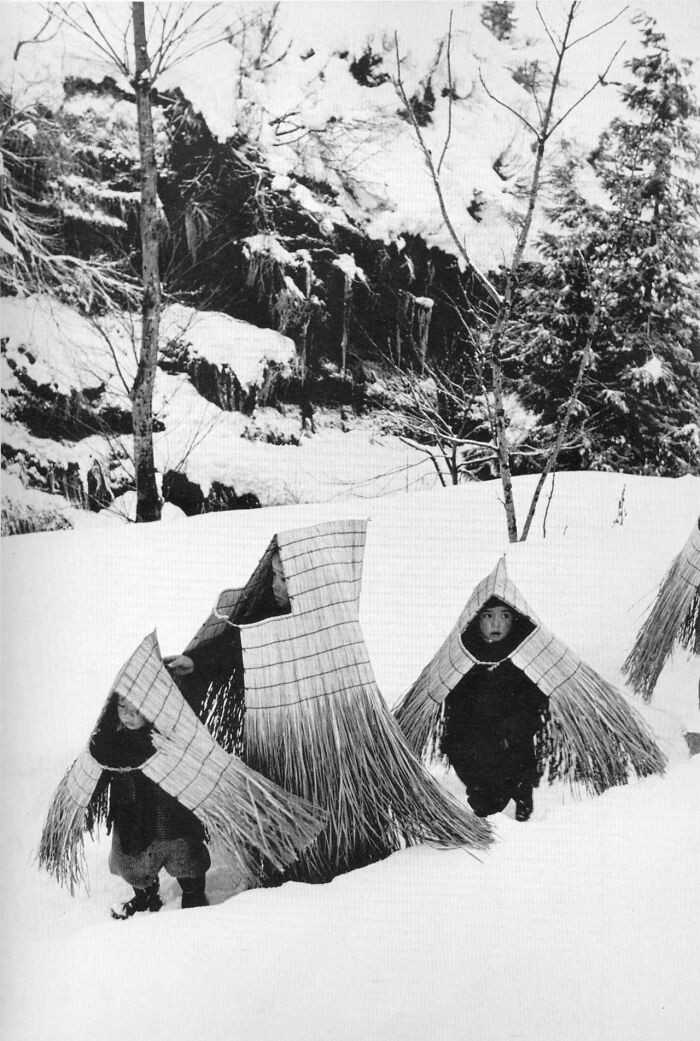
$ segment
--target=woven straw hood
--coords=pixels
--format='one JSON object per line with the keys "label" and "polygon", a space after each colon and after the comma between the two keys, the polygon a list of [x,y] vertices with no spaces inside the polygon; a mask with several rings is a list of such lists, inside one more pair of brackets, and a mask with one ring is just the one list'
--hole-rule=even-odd
{"label": "woven straw hood", "polygon": [[[490,829],[444,792],[408,748],[377,687],[358,617],[366,527],[365,520],[342,520],[278,534],[272,543],[280,550],[292,612],[239,627],[244,669],[245,691],[244,759],[283,787],[329,810],[330,821],[316,842],[303,855],[293,870],[295,877],[309,881],[323,881],[340,872],[379,859],[408,844],[426,842],[441,846],[465,845],[483,849],[490,840]],[[230,688],[222,688],[222,698],[233,696]]]}
{"label": "woven straw hood", "polygon": [[[325,822],[324,812],[283,790],[249,768],[242,761],[222,750],[186,703],[163,664],[155,632],[145,638],[117,675],[107,702],[121,695],[153,725],[152,740],[155,751],[138,769],[198,817],[213,840],[217,841],[251,875],[258,869],[262,856],[282,870],[294,860],[302,847],[313,841]],[[85,879],[83,837],[105,810],[90,805],[104,767],[86,750],[71,766],[56,792],[44,827],[39,854],[40,864],[56,876],[59,881],[71,887]]]}
{"label": "woven straw hood", "polygon": [[449,693],[478,661],[463,645],[461,635],[485,603],[494,596],[508,604],[535,626],[507,657],[528,676],[550,700],[549,780],[564,776],[596,792],[628,781],[630,767],[640,776],[663,771],[664,757],[642,719],[628,704],[620,693],[543,626],[507,574],[505,558],[501,558],[493,571],[477,585],[447,638],[395,709],[395,715],[411,747],[419,755],[429,758],[437,756],[443,702]]}
{"label": "woven straw hood", "polygon": [[675,558],[661,584],[653,606],[638,634],[634,645],[623,666],[635,693],[642,695],[646,702],[650,700],[661,672],[674,646],[678,644],[696,654],[700,654],[700,521],[699,517],[680,553]]}

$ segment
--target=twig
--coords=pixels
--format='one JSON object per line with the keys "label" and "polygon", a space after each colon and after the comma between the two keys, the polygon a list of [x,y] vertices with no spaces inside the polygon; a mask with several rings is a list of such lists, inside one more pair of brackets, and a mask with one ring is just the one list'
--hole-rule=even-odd
{"label": "twig", "polygon": [[431,176],[443,219],[453,241],[468,268],[475,272],[489,296],[499,305],[501,301],[501,296],[488,278],[471,260],[452,223],[448,213],[439,179],[432,157],[431,152],[425,141],[418,123],[411,103],[406,93],[401,76],[401,64],[399,48],[398,33],[394,32],[397,72],[396,85],[400,96],[405,106]]}
{"label": "twig", "polygon": [[49,11],[43,24],[32,37],[18,42],[13,53],[13,61],[17,61],[20,52],[23,46],[34,43],[44,43],[54,39],[58,32],[58,26],[52,35],[41,38],[41,34],[46,30],[53,20],[53,14]]}
{"label": "twig", "polygon": [[603,73],[599,75],[595,83],[578,98],[553,125],[546,136],[551,137],[564,120],[599,86],[606,86],[606,76],[619,54],[626,44],[626,41],[624,41],[616,50]]}
{"label": "twig", "polygon": [[491,92],[485,82],[480,67],[479,72],[479,79],[488,97],[493,101],[508,111],[521,121],[526,128],[537,138],[539,138],[539,131],[524,116],[513,107],[500,99]]}
{"label": "twig", "polygon": [[551,485],[543,517],[542,526],[542,534],[543,538],[546,538],[546,526],[548,514],[553,496],[556,476],[556,472],[552,472]]}
{"label": "twig", "polygon": [[448,32],[446,61],[447,65],[448,93],[448,127],[446,136],[441,155],[437,165],[437,174],[440,175],[443,162],[450,142],[452,131],[453,88],[451,64],[451,51],[452,33],[453,11],[450,11]]}
{"label": "twig", "polygon": [[615,22],[625,11],[629,9],[629,5],[626,5],[618,11],[618,13],[608,20],[600,24],[596,28],[572,41],[569,45],[569,49],[571,49],[579,43],[594,35]]}
{"label": "twig", "polygon": [[[539,3],[536,3],[536,12],[555,51],[558,55],[562,43],[557,43],[554,38],[553,34],[548,25],[542,13]],[[577,5],[573,4],[574,8]]]}

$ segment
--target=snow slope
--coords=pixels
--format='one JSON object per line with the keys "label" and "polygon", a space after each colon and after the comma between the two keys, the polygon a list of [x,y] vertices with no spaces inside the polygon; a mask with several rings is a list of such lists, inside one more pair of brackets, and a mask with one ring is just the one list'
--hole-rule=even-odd
{"label": "snow slope", "polygon": [[[407,233],[422,235],[428,244],[456,253],[412,129],[396,112],[402,106],[392,83],[362,87],[348,71],[352,58],[360,57],[368,43],[383,62],[376,71],[392,77],[396,74],[395,34],[398,39],[406,96],[421,95],[429,78],[437,101],[423,139],[436,157],[450,139],[441,172],[443,194],[458,235],[477,267],[495,267],[515,248],[511,212],[518,204],[515,180],[529,171],[532,140],[522,120],[537,121],[533,99],[512,79],[512,72],[533,62],[552,69],[555,56],[534,1],[524,0],[515,6],[516,29],[510,42],[499,41],[481,24],[481,2],[453,5],[437,0],[386,3],[317,1],[281,3],[270,48],[256,63],[257,33],[250,30],[245,45],[222,43],[177,64],[160,81],[164,89],[180,85],[218,138],[227,139],[235,128],[246,132],[258,145],[279,177],[290,178],[294,193],[302,193],[309,179],[330,184],[338,194],[337,205],[321,205],[307,193],[309,209],[321,219],[341,224],[351,215],[374,237],[390,240]],[[556,113],[571,111],[552,145],[555,154],[564,134],[588,151],[621,104],[615,87],[592,89],[617,52],[609,76],[613,84],[628,79],[623,62],[639,52],[638,28],[630,22],[640,9],[656,17],[674,56],[697,58],[700,22],[691,5],[650,0],[640,5],[611,7],[603,0],[588,0],[579,6],[573,38],[581,40],[568,54]],[[16,41],[32,39],[46,17],[40,4],[17,3],[9,16],[5,43],[0,45],[0,78],[11,84],[20,99],[50,98],[64,75],[115,76],[115,67],[79,36],[62,31],[39,47],[23,46],[15,60]],[[97,3],[90,5],[102,29],[120,53],[128,21],[128,3]],[[568,5],[554,0],[539,7],[553,36],[561,35]],[[454,14],[451,53],[452,87],[459,100],[450,107],[443,92],[448,86],[444,48],[436,59],[448,31],[451,10]],[[235,24],[239,16],[271,5],[222,3],[216,15],[225,26]],[[581,189],[598,193],[582,162]],[[483,206],[478,221],[469,215],[469,206],[478,201]],[[593,30],[608,23],[603,32],[590,36]]]}
{"label": "snow slope", "polygon": [[[336,516],[359,515],[357,501],[209,515],[157,525],[18,536],[2,542],[4,576],[2,778],[3,1035],[15,1041],[61,1041],[87,1038],[183,1041],[246,1038],[255,1041],[372,1041],[459,1041],[468,1036],[485,1041],[695,1041],[700,1023],[697,875],[700,862],[700,757],[689,759],[681,731],[700,728],[697,661],[678,653],[666,667],[652,708],[643,710],[671,759],[667,774],[589,799],[559,786],[538,790],[534,817],[526,827],[515,822],[511,808],[493,818],[499,842],[480,861],[464,852],[414,848],[319,887],[290,883],[276,890],[235,892],[242,884],[218,858],[208,878],[212,907],[179,913],[176,882],[165,879],[163,912],[121,924],[106,917],[108,904],[127,895],[126,885],[107,873],[108,839],[87,846],[92,892],[72,898],[36,870],[33,858],[50,795],[68,763],[80,751],[118,668],[145,633],[157,625],[163,652],[178,651],[203,619],[220,588],[245,580],[273,532]],[[527,544],[507,546],[497,483],[373,501],[362,514],[370,517],[360,616],[379,684],[389,704],[395,702],[442,640],[472,588],[505,550],[510,574],[547,625],[613,682],[659,582],[698,514],[700,480],[629,477],[617,474],[558,474],[543,539],[541,515]],[[515,488],[521,510],[533,481],[520,478]],[[440,780],[461,799],[457,778],[439,773]]]}
{"label": "snow slope", "polygon": [[[98,523],[94,514],[68,506],[62,495],[49,495],[27,488],[26,470],[36,463],[44,470],[76,462],[85,488],[88,470],[96,458],[107,473],[117,454],[127,475],[133,475],[131,435],[104,434],[104,412],[111,408],[122,414],[131,408],[125,388],[134,380],[136,362],[132,338],[139,335],[139,319],[118,311],[106,319],[88,319],[48,296],[39,294],[22,299],[2,300],[0,331],[5,340],[0,372],[7,403],[2,420],[2,438],[10,457],[2,474],[4,494],[33,507],[56,510],[65,515],[74,527],[92,527],[135,514],[135,495],[102,511]],[[338,410],[316,407],[316,435],[302,435],[298,405],[256,406],[250,414],[225,410],[202,396],[186,373],[156,370],[154,409],[159,428],[153,436],[158,475],[184,467],[189,479],[199,484],[206,496],[214,480],[236,489],[237,494],[254,493],[264,505],[351,497],[370,497],[408,488],[432,487],[438,479],[427,456],[407,446],[394,435],[383,433],[381,417],[362,420],[351,414],[341,430]],[[273,368],[284,378],[291,374],[295,348],[289,337],[218,312],[195,310],[175,304],[164,309],[161,325],[161,349],[177,340],[192,358],[233,374],[244,392],[262,388],[266,372]],[[92,432],[77,442],[35,435],[13,417],[14,396],[22,396],[26,385],[37,387],[37,398],[62,403],[82,396],[95,403],[96,415],[87,425]]]}

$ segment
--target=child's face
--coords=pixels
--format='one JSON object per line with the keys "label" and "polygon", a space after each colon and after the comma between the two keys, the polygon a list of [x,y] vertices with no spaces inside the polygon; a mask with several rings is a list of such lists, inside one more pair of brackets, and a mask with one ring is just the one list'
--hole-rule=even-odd
{"label": "child's face", "polygon": [[147,724],[147,720],[141,713],[134,709],[128,700],[122,696],[118,696],[117,701],[117,714],[120,722],[126,729],[133,730],[139,730]]}
{"label": "child's face", "polygon": [[487,643],[494,643],[504,639],[510,633],[514,619],[513,612],[505,606],[494,606],[483,609],[478,616],[480,633]]}
{"label": "child's face", "polygon": [[272,572],[272,590],[275,601],[279,607],[284,608],[288,607],[290,602],[283,568],[279,553],[274,553],[271,560]]}

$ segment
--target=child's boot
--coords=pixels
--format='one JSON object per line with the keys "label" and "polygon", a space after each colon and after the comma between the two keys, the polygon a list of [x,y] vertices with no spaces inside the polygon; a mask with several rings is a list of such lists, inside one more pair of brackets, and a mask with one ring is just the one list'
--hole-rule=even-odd
{"label": "child's boot", "polygon": [[121,920],[131,917],[138,912],[156,912],[163,906],[159,893],[159,883],[157,879],[151,886],[143,889],[134,888],[134,895],[130,900],[112,906],[110,910],[113,918]]}
{"label": "child's boot", "polygon": [[202,906],[208,906],[209,902],[205,893],[205,875],[200,876],[184,878],[178,877],[177,881],[181,885],[182,893],[181,907],[185,909]]}

